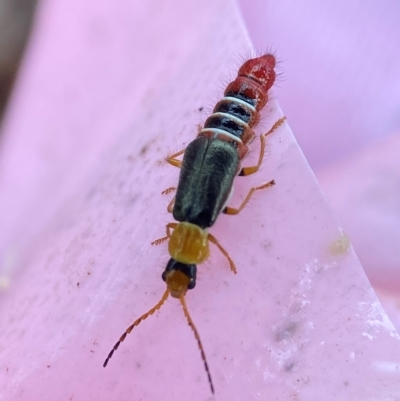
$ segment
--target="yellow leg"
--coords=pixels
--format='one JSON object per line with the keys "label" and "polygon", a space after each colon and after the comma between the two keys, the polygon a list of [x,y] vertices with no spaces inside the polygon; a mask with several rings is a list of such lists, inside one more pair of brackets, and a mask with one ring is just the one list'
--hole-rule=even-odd
{"label": "yellow leg", "polygon": [[176,228],[175,227],[179,224],[177,223],[168,223],[166,226],[166,236],[151,242],[151,245],[158,245],[164,242],[170,238],[171,236],[171,230]]}
{"label": "yellow leg", "polygon": [[271,187],[275,185],[275,181],[273,180],[261,186],[251,188],[249,192],[239,208],[226,207],[222,210],[224,214],[233,215],[238,214],[245,206],[248,202],[253,194],[256,190],[265,189]]}
{"label": "yellow leg", "polygon": [[181,168],[182,162],[183,161],[176,159],[185,152],[185,149],[182,150],[171,155],[166,158],[166,161],[170,164],[176,167]]}
{"label": "yellow leg", "polygon": [[235,265],[233,261],[226,250],[222,247],[218,241],[213,235],[209,234],[208,235],[208,240],[213,243],[218,247],[221,252],[228,260],[230,267],[234,274],[237,274],[237,270]]}
{"label": "yellow leg", "polygon": [[[173,212],[173,208],[176,196],[170,202],[167,207],[167,211],[170,213],[172,213]],[[163,191],[162,190],[162,194],[170,194],[168,193],[172,192],[178,188],[175,187],[170,187]]]}
{"label": "yellow leg", "polygon": [[161,194],[165,195],[170,193],[176,190],[178,188],[174,187],[170,187],[165,190],[161,192],[163,193]]}
{"label": "yellow leg", "polygon": [[272,127],[267,133],[260,135],[260,150],[259,159],[257,165],[248,167],[243,167],[240,171],[238,175],[241,176],[246,176],[254,173],[258,171],[263,161],[264,156],[265,152],[265,138],[273,132],[279,127],[283,124],[286,119],[285,115],[284,117],[283,117],[276,121]]}
{"label": "yellow leg", "polygon": [[174,204],[175,202],[175,198],[177,197],[174,197],[170,202],[167,207],[167,211],[170,213],[174,212],[173,211]]}

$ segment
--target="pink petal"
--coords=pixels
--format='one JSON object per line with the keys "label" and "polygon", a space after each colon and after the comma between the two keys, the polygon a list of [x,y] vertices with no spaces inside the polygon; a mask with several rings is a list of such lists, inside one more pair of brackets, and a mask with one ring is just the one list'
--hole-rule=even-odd
{"label": "pink petal", "polygon": [[[2,229],[0,243],[3,259],[8,261],[2,276],[12,280],[3,295],[0,318],[2,353],[1,397],[6,400],[143,400],[210,399],[210,393],[200,356],[179,304],[171,298],[159,313],[145,321],[128,336],[105,370],[101,364],[119,335],[134,319],[158,302],[165,287],[160,275],[169,257],[165,244],[153,248],[149,242],[164,235],[164,225],[172,219],[165,210],[169,199],[159,193],[177,182],[178,171],[162,161],[167,154],[182,149],[196,135],[196,124],[204,120],[206,112],[223,92],[216,90],[223,74],[233,76],[237,66],[232,57],[251,47],[233,3],[140,3],[100,3],[66,2],[43,3],[37,27],[8,119],[0,173]],[[394,400],[399,391],[400,338],[379,303],[348,240],[337,221],[287,124],[269,137],[262,171],[248,178],[237,178],[232,204],[237,205],[251,186],[275,179],[276,187],[258,193],[238,217],[222,216],[211,230],[235,260],[239,271],[236,277],[230,272],[225,259],[214,248],[209,261],[200,267],[197,288],[187,294],[188,306],[202,338],[219,400],[368,399]],[[274,101],[266,106],[262,132],[282,115]],[[256,140],[246,166],[256,157],[259,144]]]}

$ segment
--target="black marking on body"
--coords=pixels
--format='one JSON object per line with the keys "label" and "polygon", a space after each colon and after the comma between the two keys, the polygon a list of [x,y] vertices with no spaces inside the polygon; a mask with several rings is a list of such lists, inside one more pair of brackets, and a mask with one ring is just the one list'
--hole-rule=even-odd
{"label": "black marking on body", "polygon": [[224,99],[218,102],[213,111],[213,113],[218,113],[218,112],[230,114],[238,118],[247,124],[250,120],[252,116],[252,110],[240,103],[238,103],[233,100]]}
{"label": "black marking on body", "polygon": [[241,90],[237,91],[238,90],[227,90],[224,92],[224,96],[237,98],[245,102],[254,107],[256,107],[257,103],[257,99],[252,98],[246,95],[245,90],[249,89],[244,85],[242,85]]}
{"label": "black marking on body", "polygon": [[245,128],[244,126],[239,124],[227,115],[227,116],[216,115],[214,114],[208,117],[204,125],[204,129],[210,128],[210,129],[214,128],[218,129],[223,130],[239,138],[241,138]]}

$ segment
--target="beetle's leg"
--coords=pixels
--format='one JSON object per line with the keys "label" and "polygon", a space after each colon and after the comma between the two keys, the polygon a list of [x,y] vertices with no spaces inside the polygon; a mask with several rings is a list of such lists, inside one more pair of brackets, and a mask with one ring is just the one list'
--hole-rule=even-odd
{"label": "beetle's leg", "polygon": [[260,135],[260,152],[258,161],[257,165],[253,166],[245,167],[241,168],[241,169],[238,174],[240,176],[246,176],[254,173],[258,171],[263,161],[264,156],[265,152],[265,137],[269,135],[282,125],[286,119],[285,115],[284,117],[283,117],[276,121],[272,127],[267,133]]}
{"label": "beetle's leg", "polygon": [[167,224],[166,225],[166,236],[151,242],[151,245],[158,245],[164,242],[170,238],[171,236],[171,229],[175,229],[178,224],[179,223],[169,223]]}
{"label": "beetle's leg", "polygon": [[173,209],[176,197],[174,197],[170,202],[167,207],[167,211],[170,213],[174,212],[173,211]]}
{"label": "beetle's leg", "polygon": [[[174,212],[173,211],[173,208],[176,197],[176,195],[170,202],[167,207],[167,211],[170,213]],[[168,194],[173,191],[177,189],[176,187],[170,187],[163,191],[162,194]]]}
{"label": "beetle's leg", "polygon": [[275,181],[273,180],[269,182],[260,186],[251,188],[246,197],[242,203],[239,207],[240,208],[233,208],[228,206],[223,209],[222,211],[224,214],[233,215],[237,214],[243,209],[250,199],[253,194],[256,190],[265,189],[271,187],[275,185]]}
{"label": "beetle's leg", "polygon": [[236,275],[237,271],[237,270],[235,265],[233,261],[226,250],[222,247],[218,241],[213,235],[209,234],[208,235],[208,240],[215,244],[219,249],[223,255],[227,258],[231,269]]}
{"label": "beetle's leg", "polygon": [[180,168],[181,168],[182,162],[183,161],[176,159],[185,152],[185,149],[182,150],[171,155],[166,158],[166,161],[173,166]]}
{"label": "beetle's leg", "polygon": [[177,188],[175,187],[170,187],[165,190],[161,192],[163,193],[161,194],[165,195],[170,193],[171,192],[175,191]]}

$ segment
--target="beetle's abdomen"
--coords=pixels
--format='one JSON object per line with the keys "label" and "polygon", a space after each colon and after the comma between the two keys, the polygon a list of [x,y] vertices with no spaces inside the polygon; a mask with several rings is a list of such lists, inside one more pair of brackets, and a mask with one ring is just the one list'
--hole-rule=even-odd
{"label": "beetle's abdomen", "polygon": [[208,117],[199,135],[206,136],[210,138],[217,137],[226,141],[236,141],[238,145],[238,149],[240,160],[248,153],[247,145],[253,140],[255,135],[253,129],[260,120],[260,111],[265,105],[268,99],[268,92],[275,80],[276,74],[274,70],[275,64],[275,57],[269,53],[263,56],[249,60],[242,65],[238,72],[237,78],[228,85],[224,93],[224,98],[219,101],[215,107],[212,115]]}

